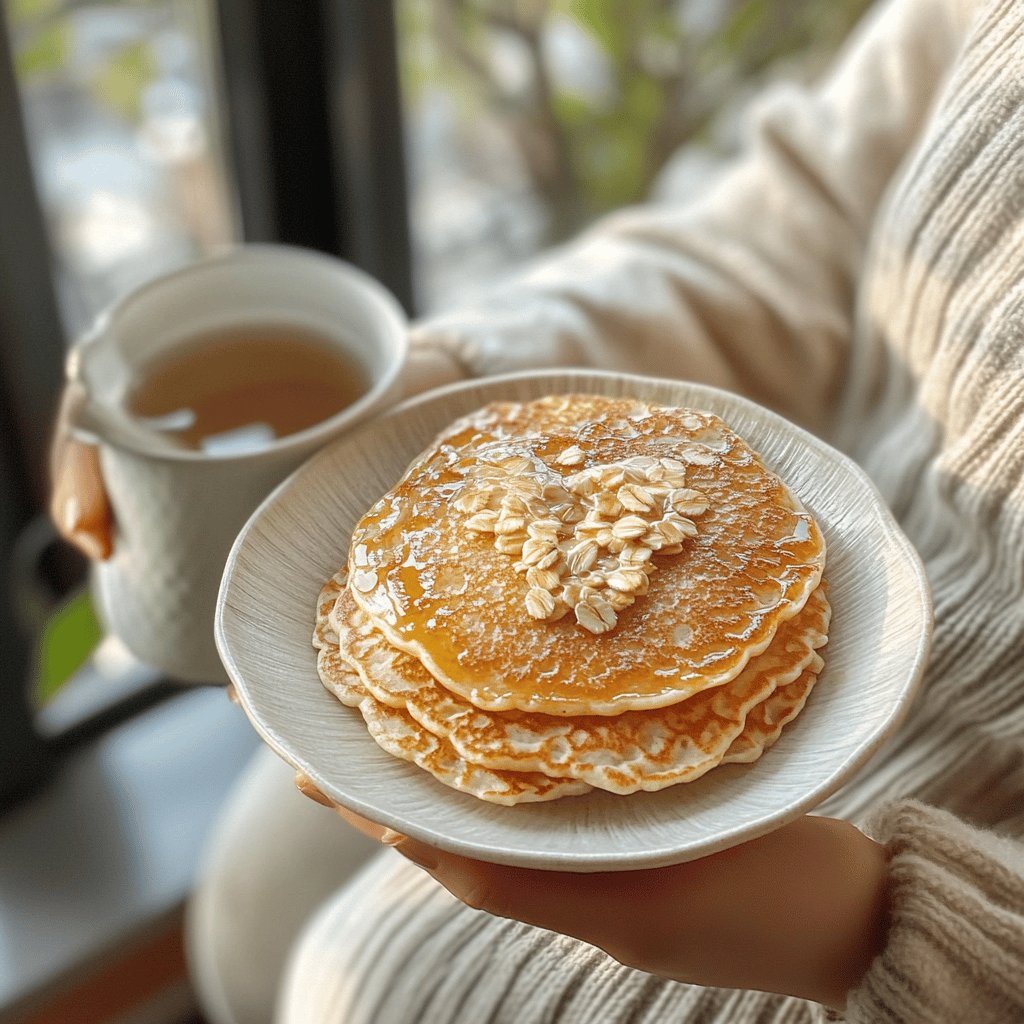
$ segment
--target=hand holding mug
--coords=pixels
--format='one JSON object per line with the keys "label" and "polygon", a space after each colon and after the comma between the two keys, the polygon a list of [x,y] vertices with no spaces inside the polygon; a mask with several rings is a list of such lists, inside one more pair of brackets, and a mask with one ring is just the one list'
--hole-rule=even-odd
{"label": "hand holding mug", "polygon": [[109,558],[113,548],[113,519],[100,468],[98,448],[73,439],[69,431],[67,405],[75,398],[70,385],[63,395],[54,433],[50,459],[52,487],[50,503],[50,514],[60,535],[88,558],[99,561]]}
{"label": "hand holding mug", "polygon": [[[100,616],[139,658],[185,681],[218,681],[224,678],[211,631],[221,571],[234,537],[260,500],[311,453],[398,396],[408,348],[405,320],[395,300],[370,278],[344,263],[319,254],[280,246],[250,246],[189,267],[144,286],[102,316],[92,334],[69,351],[67,386],[54,444],[52,513],[61,533],[95,561],[93,584]],[[314,331],[362,369],[366,387],[351,403],[316,424],[245,450],[201,449],[178,444],[129,415],[128,398],[141,370],[208,331],[247,325],[290,325]]]}

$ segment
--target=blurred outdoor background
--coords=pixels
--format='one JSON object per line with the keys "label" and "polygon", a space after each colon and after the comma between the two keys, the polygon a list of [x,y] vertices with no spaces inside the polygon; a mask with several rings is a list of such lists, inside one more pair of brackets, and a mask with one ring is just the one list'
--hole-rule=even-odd
{"label": "blurred outdoor background", "polygon": [[[871,0],[239,0],[0,0],[9,69],[0,83],[0,261],[28,275],[18,295],[0,294],[0,427],[12,430],[1,447],[0,639],[8,643],[0,686],[0,752],[5,766],[48,762],[48,772],[0,791],[0,1021],[113,1020],[78,997],[44,1013],[37,1008],[89,974],[100,958],[126,954],[162,920],[181,971],[180,914],[202,842],[235,775],[257,741],[220,693],[182,695],[166,680],[159,700],[198,708],[187,728],[166,718],[149,739],[140,731],[157,698],[135,701],[108,718],[93,715],[95,695],[115,692],[123,679],[154,682],[98,625],[82,583],[85,566],[56,544],[45,516],[44,451],[64,346],[83,333],[101,309],[153,277],[240,240],[279,238],[334,250],[381,274],[415,316],[449,308],[617,206],[691,195],[738,145],[747,100],[773,78],[808,80],[818,75]],[[81,873],[64,871],[58,819],[73,807],[74,843],[89,844],[91,784],[59,797],[41,785],[52,777],[81,780],[94,770],[131,839],[110,832]],[[131,1021],[198,1021],[189,996],[180,994]],[[128,810],[120,809],[118,770],[142,787],[140,766],[150,766],[159,803],[125,783]],[[349,252],[323,223],[355,208]],[[329,174],[303,148],[315,133],[339,166]],[[172,755],[199,780],[191,788],[165,768]],[[302,35],[310,25],[330,29],[330,47]],[[69,892],[82,901],[82,917],[64,917]],[[86,891],[113,864],[122,874]],[[21,169],[3,153],[27,155]],[[3,812],[26,792],[35,799]],[[30,1004],[36,1016],[8,1016]],[[234,716],[230,743],[222,716]]]}
{"label": "blurred outdoor background", "polygon": [[[394,7],[415,313],[424,314],[451,306],[548,246],[567,239],[603,212],[645,199],[694,191],[738,142],[742,111],[748,98],[772,78],[811,79],[819,72],[871,0],[448,0],[396,0]],[[61,320],[68,341],[83,333],[99,311],[146,280],[244,238],[229,144],[232,125],[223,101],[215,0],[3,0],[35,183],[45,219]],[[77,662],[80,643],[43,653],[43,696],[57,688]],[[75,635],[91,646],[98,636],[84,604],[73,617]],[[305,183],[297,179],[283,185],[301,195]]]}
{"label": "blurred outdoor background", "polygon": [[[455,302],[464,288],[494,277],[541,248],[568,237],[605,210],[645,199],[683,143],[692,146],[675,172],[691,174],[695,187],[704,168],[735,145],[737,110],[768,77],[813,77],[870,0],[476,0],[399,0],[395,2],[417,304],[423,312]],[[4,0],[34,166],[58,265],[61,307],[71,335],[83,329],[100,308],[142,281],[235,239],[240,233],[225,137],[230,128],[218,97],[217,41],[208,0]]]}

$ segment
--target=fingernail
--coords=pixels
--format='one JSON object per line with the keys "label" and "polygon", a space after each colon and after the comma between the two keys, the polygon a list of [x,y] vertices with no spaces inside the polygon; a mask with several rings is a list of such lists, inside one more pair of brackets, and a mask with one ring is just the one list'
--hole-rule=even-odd
{"label": "fingernail", "polygon": [[295,785],[302,794],[314,802],[324,806],[333,808],[335,806],[334,802],[319,790],[310,777],[303,772],[296,771],[294,779]]}
{"label": "fingernail", "polygon": [[394,845],[395,849],[405,857],[430,873],[438,867],[439,861],[437,854],[431,847],[408,838],[404,838],[401,842]]}
{"label": "fingernail", "polygon": [[80,521],[80,504],[76,495],[69,495],[65,501],[61,513],[61,525],[64,532],[69,535],[75,533]]}
{"label": "fingernail", "polygon": [[105,559],[109,555],[109,551],[92,533],[82,530],[74,530],[67,533],[67,540],[91,560],[96,561]]}

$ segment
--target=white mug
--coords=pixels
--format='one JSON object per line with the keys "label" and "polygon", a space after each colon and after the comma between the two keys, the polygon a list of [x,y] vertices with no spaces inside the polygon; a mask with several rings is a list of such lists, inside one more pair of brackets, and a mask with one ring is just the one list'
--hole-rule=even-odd
{"label": "white mug", "polygon": [[[394,398],[408,349],[406,320],[396,300],[377,282],[343,261],[307,250],[275,245],[248,245],[192,265],[143,286],[102,314],[88,336],[71,348],[66,366],[72,393],[71,436],[97,446],[115,523],[113,555],[93,568],[93,591],[100,617],[139,659],[184,682],[215,682],[227,679],[214,645],[213,627],[216,599],[222,571],[233,540],[257,504],[312,453]],[[140,365],[209,330],[253,323],[292,324],[312,330],[342,349],[363,368],[369,384],[358,400],[311,427],[242,453],[213,453],[174,445],[127,414],[127,399]]]}

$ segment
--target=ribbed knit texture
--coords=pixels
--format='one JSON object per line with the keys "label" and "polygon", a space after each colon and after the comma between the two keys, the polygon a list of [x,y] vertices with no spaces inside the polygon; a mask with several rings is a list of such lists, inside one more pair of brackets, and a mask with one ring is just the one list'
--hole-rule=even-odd
{"label": "ribbed knit texture", "polygon": [[891,938],[862,985],[852,994],[847,1015],[854,1020],[947,1021],[1024,1021],[1022,950],[1024,943],[1024,879],[1020,844],[988,833],[979,832],[947,813],[908,801],[884,810],[868,823],[868,830],[888,838],[893,889]]}
{"label": "ribbed knit texture", "polygon": [[[889,943],[851,999],[847,1017],[856,1022],[1007,1024],[1024,1020],[1024,406],[1024,5],[1017,0],[891,0],[863,25],[828,80],[811,94],[783,88],[761,106],[748,155],[703,200],[621,213],[488,302],[421,327],[416,344],[443,348],[470,372],[481,374],[527,366],[585,364],[703,380],[747,393],[826,435],[853,455],[872,475],[926,563],[937,613],[934,646],[925,684],[904,728],[863,773],[819,810],[864,823],[893,850],[894,914]],[[391,855],[375,863],[324,910],[299,949],[282,1002],[285,1024],[514,1024],[663,1024],[667,1022],[787,1022],[820,1019],[821,1009],[794,999],[705,990],[659,981],[616,964],[591,947],[464,909],[416,869]],[[965,822],[1000,830],[1007,840],[973,830]]]}

